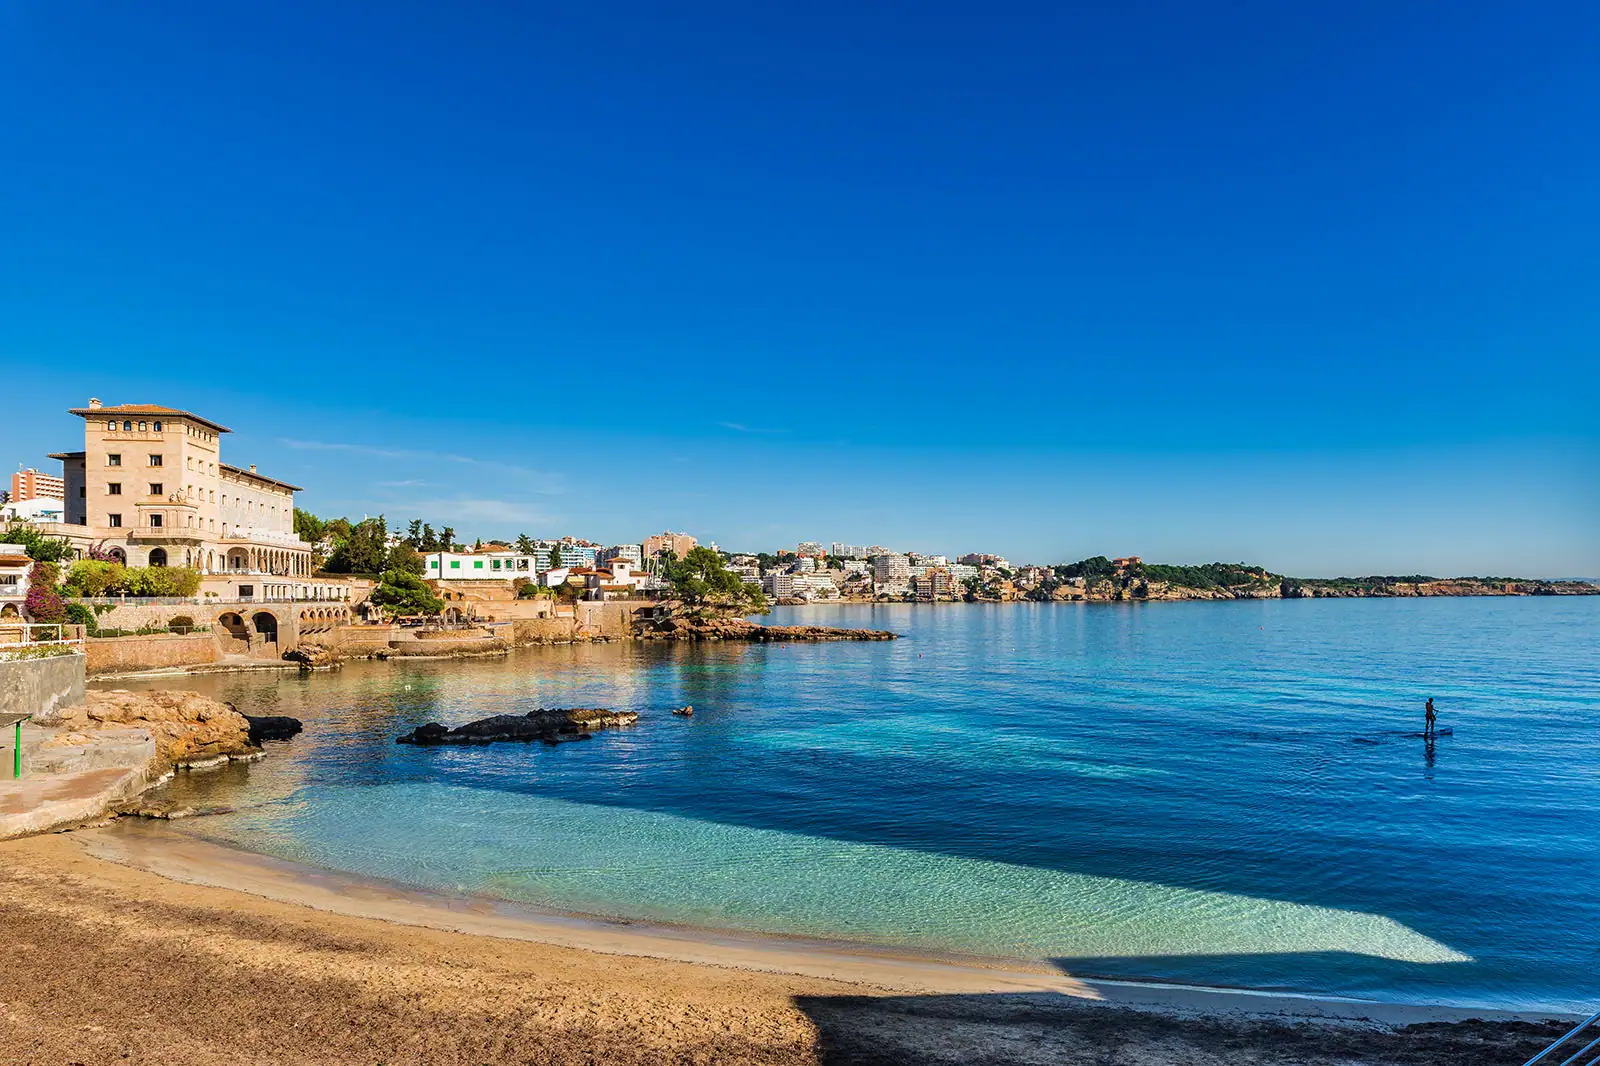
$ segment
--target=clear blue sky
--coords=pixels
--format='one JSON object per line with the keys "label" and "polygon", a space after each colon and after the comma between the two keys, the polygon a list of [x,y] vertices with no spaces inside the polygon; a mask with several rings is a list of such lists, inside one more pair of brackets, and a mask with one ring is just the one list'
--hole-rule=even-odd
{"label": "clear blue sky", "polygon": [[671,526],[737,548],[833,539],[1048,561],[1129,552],[1172,561],[1247,560],[1298,573],[1381,572],[1600,574],[1600,14],[1594,3],[1137,3],[1066,5],[659,5],[152,3],[19,1],[0,7],[0,359],[8,389],[0,458],[31,465],[82,438],[65,409],[90,397],[190,407],[235,428],[226,457],[307,486],[301,502],[318,513],[423,517],[478,535],[567,533],[613,542]]}

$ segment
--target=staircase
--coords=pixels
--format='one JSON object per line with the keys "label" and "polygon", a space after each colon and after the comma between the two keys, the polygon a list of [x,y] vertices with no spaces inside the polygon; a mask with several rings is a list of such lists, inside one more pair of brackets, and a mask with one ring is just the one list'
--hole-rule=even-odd
{"label": "staircase", "polygon": [[[1600,1063],[1600,1011],[1579,1024],[1538,1055],[1527,1061],[1523,1066],[1535,1066],[1540,1063],[1549,1066],[1593,1066]],[[1558,1055],[1567,1056],[1557,1060]]]}

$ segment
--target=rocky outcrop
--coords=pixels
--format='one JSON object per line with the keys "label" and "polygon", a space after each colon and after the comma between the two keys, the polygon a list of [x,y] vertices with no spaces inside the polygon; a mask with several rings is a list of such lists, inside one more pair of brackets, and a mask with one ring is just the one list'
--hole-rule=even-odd
{"label": "rocky outcrop", "polygon": [[398,743],[426,746],[449,745],[480,745],[507,741],[559,743],[563,741],[588,739],[595,730],[634,724],[638,719],[638,713],[629,711],[616,711],[598,708],[540,708],[525,715],[497,715],[452,728],[436,723],[428,723],[396,739]]}
{"label": "rocky outcrop", "polygon": [[897,639],[897,634],[886,631],[806,625],[796,626],[765,626],[740,618],[721,619],[709,618],[675,617],[654,623],[638,634],[643,639],[693,641],[794,642],[863,641],[883,641]]}
{"label": "rocky outcrop", "polygon": [[44,746],[78,746],[92,740],[95,732],[110,729],[140,728],[148,731],[155,740],[159,760],[168,768],[191,768],[217,764],[232,759],[252,759],[261,756],[260,748],[251,742],[249,720],[228,705],[193,692],[172,690],[134,692],[123,690],[89,690],[83,703],[39,720],[38,724],[57,730]]}
{"label": "rocky outcrop", "polygon": [[283,658],[300,664],[302,670],[330,670],[342,665],[344,656],[339,652],[316,642],[303,642],[296,648],[284,653]]}

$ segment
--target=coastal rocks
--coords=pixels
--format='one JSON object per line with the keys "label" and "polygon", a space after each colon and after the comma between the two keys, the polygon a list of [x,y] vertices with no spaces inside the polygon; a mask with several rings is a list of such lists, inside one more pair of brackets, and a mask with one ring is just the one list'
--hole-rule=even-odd
{"label": "coastal rocks", "polygon": [[644,639],[690,641],[795,642],[860,641],[883,641],[897,639],[897,634],[885,631],[807,625],[795,626],[765,626],[741,618],[719,619],[689,618],[669,618],[653,625],[638,635]]}
{"label": "coastal rocks", "polygon": [[428,723],[396,739],[398,743],[425,746],[452,745],[478,745],[509,741],[558,743],[563,741],[588,739],[593,731],[635,724],[639,714],[629,711],[615,711],[599,708],[540,708],[525,715],[496,715],[450,729],[438,723]]}
{"label": "coastal rocks", "polygon": [[257,716],[243,715],[248,724],[249,741],[253,745],[259,746],[264,741],[271,740],[276,741],[287,740],[303,731],[303,726],[299,720],[289,716]]}
{"label": "coastal rocks", "polygon": [[45,744],[73,744],[84,735],[107,729],[143,728],[155,739],[158,759],[166,767],[187,769],[220,764],[233,759],[252,759],[260,756],[260,749],[250,739],[250,725],[245,717],[226,704],[192,692],[171,690],[136,692],[123,690],[91,690],[85,694],[85,703],[61,711],[39,724],[57,727],[59,732]]}
{"label": "coastal rocks", "polygon": [[302,670],[329,670],[342,666],[343,656],[337,651],[315,642],[303,642],[296,648],[284,653],[283,658],[300,664]]}

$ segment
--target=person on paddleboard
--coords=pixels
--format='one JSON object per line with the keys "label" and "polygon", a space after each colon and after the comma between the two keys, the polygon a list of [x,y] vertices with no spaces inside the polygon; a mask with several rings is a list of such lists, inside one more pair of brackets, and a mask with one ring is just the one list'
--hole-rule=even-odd
{"label": "person on paddleboard", "polygon": [[1425,736],[1431,736],[1436,734],[1436,721],[1437,717],[1434,705],[1434,701],[1431,697],[1427,699],[1425,707]]}

